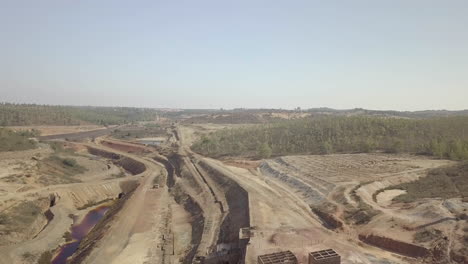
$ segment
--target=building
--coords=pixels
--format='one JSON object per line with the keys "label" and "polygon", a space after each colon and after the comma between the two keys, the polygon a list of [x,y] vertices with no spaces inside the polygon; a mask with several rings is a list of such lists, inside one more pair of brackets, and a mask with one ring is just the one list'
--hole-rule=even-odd
{"label": "building", "polygon": [[309,264],[340,264],[341,262],[341,257],[332,249],[328,249],[326,250],[325,250],[314,252],[309,253]]}
{"label": "building", "polygon": [[297,258],[294,255],[291,251],[284,251],[282,252],[277,252],[275,253],[258,256],[258,264],[298,264]]}

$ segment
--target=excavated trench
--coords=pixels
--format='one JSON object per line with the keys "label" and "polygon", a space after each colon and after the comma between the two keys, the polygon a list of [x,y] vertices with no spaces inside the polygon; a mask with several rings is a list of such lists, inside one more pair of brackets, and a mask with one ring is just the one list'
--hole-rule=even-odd
{"label": "excavated trench", "polygon": [[176,183],[176,176],[181,178],[182,168],[184,165],[182,157],[178,154],[171,154],[166,157],[167,159],[157,156],[153,157],[154,160],[164,165],[167,172],[167,176],[166,183],[169,188],[170,193],[178,204],[182,205],[187,212],[191,215],[191,244],[192,246],[187,253],[182,262],[185,264],[190,264],[192,263],[201,241],[205,224],[205,219],[203,215],[203,212],[200,206],[191,196],[187,194],[181,186]]}
{"label": "excavated trench", "polygon": [[250,227],[249,199],[248,194],[239,184],[211,166],[204,161],[200,161],[199,164],[202,169],[207,172],[218,188],[224,191],[226,200],[229,208],[225,217],[221,225],[217,243],[218,250],[214,253],[206,258],[203,263],[209,264],[224,263],[232,264],[243,263],[245,262],[245,257],[246,249],[249,239],[239,239],[239,232],[241,228]]}
{"label": "excavated trench", "polygon": [[175,175],[175,170],[173,165],[167,160],[161,157],[155,156],[157,157],[153,157],[154,160],[164,165],[165,168],[167,172],[167,176],[166,183],[169,188],[171,188],[174,186],[175,182],[174,173]]}
{"label": "excavated trench", "polygon": [[176,202],[184,207],[185,211],[187,211],[191,216],[191,248],[183,259],[182,263],[186,264],[190,264],[192,263],[201,241],[205,224],[205,219],[203,215],[203,211],[197,202],[190,196],[186,194],[180,186],[176,184],[174,188],[171,189],[170,193],[173,195]]}

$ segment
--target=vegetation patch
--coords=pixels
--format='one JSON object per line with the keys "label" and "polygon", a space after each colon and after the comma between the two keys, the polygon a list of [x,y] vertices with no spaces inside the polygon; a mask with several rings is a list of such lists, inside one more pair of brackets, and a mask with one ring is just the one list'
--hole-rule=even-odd
{"label": "vegetation patch", "polygon": [[0,126],[14,126],[37,125],[80,125],[84,124],[113,125],[129,123],[140,121],[151,121],[156,120],[160,112],[154,109],[142,108],[120,107],[102,107],[80,106],[56,106],[46,105],[22,104],[0,103]]}
{"label": "vegetation patch", "polygon": [[215,157],[239,155],[260,158],[271,155],[276,156],[306,154],[355,153],[362,153],[380,151],[391,153],[411,153],[432,155],[439,158],[446,158],[454,160],[468,160],[468,133],[464,133],[468,128],[468,117],[453,117],[422,119],[405,119],[359,116],[352,117],[330,116],[319,116],[302,119],[291,120],[245,127],[219,130],[203,137],[192,146],[194,150],[205,155]]}
{"label": "vegetation patch", "polygon": [[380,211],[374,209],[370,206],[361,200],[359,200],[358,206],[354,208],[347,208],[344,212],[344,218],[348,223],[352,223],[357,225],[361,225],[369,223],[372,219],[372,218],[380,213]]}
{"label": "vegetation patch", "polygon": [[163,127],[159,125],[155,124],[149,124],[142,127],[132,127],[121,129],[116,129],[112,131],[111,136],[115,138],[122,139],[131,139],[157,137],[161,137],[166,136],[166,129]]}
{"label": "vegetation patch", "polygon": [[74,183],[81,181],[72,177],[78,174],[84,173],[87,169],[79,164],[75,159],[68,157],[61,157],[57,155],[52,155],[38,162],[38,167],[40,172],[43,176],[39,177],[39,182],[46,185],[55,184],[59,184]]}
{"label": "vegetation patch", "polygon": [[38,131],[34,130],[26,131],[20,131],[16,132],[12,130],[4,128],[0,128],[0,151],[18,151],[32,149],[36,147],[36,142],[31,138],[39,135]]}
{"label": "vegetation patch", "polygon": [[392,200],[399,202],[412,202],[418,199],[427,198],[441,198],[445,199],[454,198],[459,198],[468,199],[468,163],[464,161],[464,163],[448,167],[433,169],[429,171],[427,176],[419,179],[413,182],[405,183],[383,189],[402,189],[407,191],[407,193],[397,196]]}
{"label": "vegetation patch", "polygon": [[50,264],[52,260],[52,253],[50,251],[46,251],[42,253],[37,262],[37,264]]}
{"label": "vegetation patch", "polygon": [[[15,232],[20,233],[25,232],[43,212],[40,206],[41,203],[45,205],[49,202],[48,198],[43,198],[33,201],[21,201],[16,205],[6,211],[0,212],[0,234],[10,234],[11,232]],[[2,236],[0,235],[0,241]]]}
{"label": "vegetation patch", "polygon": [[434,229],[423,229],[425,230],[418,231],[414,236],[414,242],[423,243],[429,242],[434,240],[442,236],[442,232],[440,230]]}

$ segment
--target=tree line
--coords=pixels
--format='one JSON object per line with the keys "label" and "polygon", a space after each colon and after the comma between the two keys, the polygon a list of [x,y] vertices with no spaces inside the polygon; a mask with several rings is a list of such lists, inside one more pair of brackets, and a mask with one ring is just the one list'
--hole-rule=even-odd
{"label": "tree line", "polygon": [[151,121],[156,119],[159,113],[157,110],[153,109],[124,107],[102,107],[80,106],[57,106],[29,104],[22,104],[0,103],[0,126],[14,126],[37,125],[79,125],[86,124],[109,125],[114,125],[140,121]]}
{"label": "tree line", "polygon": [[284,121],[240,128],[219,130],[203,137],[192,146],[194,150],[208,156],[216,157],[238,155],[256,158],[266,158],[273,156],[300,154],[362,153],[380,151],[390,153],[409,153],[430,155],[440,158],[446,158],[456,160],[468,160],[468,117],[464,116],[420,119],[389,118],[361,116],[348,117],[342,116],[318,116],[303,119]]}

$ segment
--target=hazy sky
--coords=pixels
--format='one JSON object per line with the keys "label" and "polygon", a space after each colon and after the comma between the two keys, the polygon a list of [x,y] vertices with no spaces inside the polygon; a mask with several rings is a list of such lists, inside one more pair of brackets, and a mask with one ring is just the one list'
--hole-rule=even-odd
{"label": "hazy sky", "polygon": [[0,0],[0,101],[48,104],[141,106],[150,107],[200,108],[269,107],[279,108],[314,107],[390,109],[405,110],[430,109],[468,109],[468,0],[393,0],[389,1],[271,0],[264,1],[248,0],[133,1],[107,0]]}

